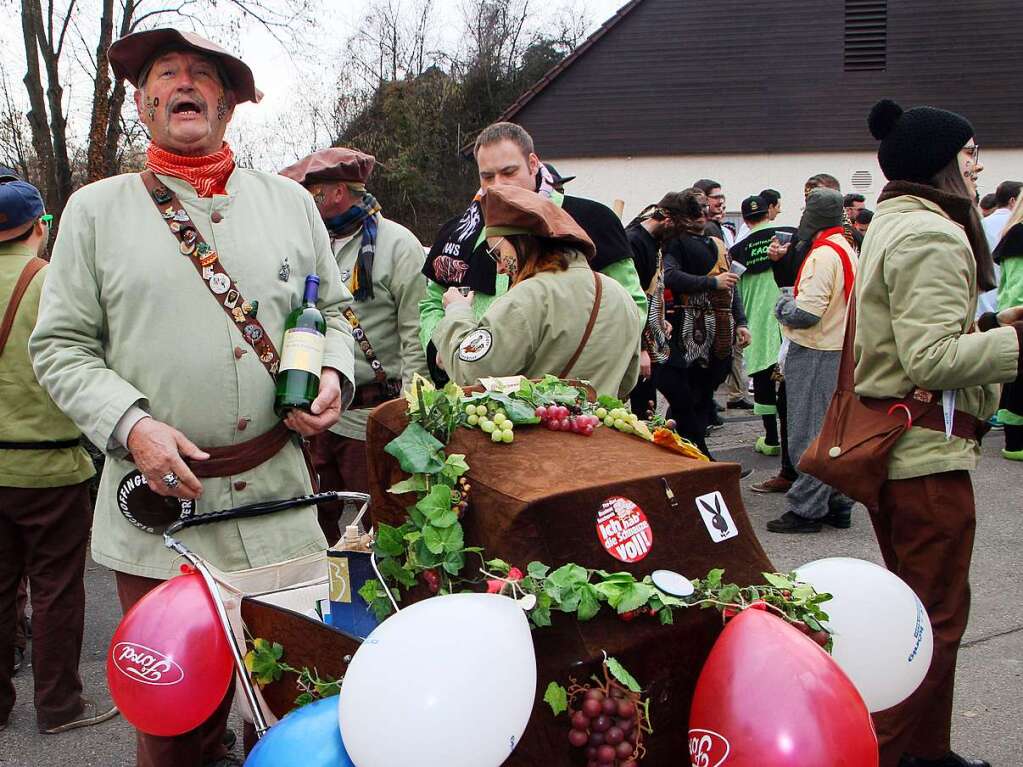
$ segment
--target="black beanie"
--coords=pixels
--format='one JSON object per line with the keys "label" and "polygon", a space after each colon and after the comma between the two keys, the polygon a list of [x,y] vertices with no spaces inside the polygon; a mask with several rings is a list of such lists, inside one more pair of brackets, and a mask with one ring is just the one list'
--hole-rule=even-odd
{"label": "black beanie", "polygon": [[881,142],[878,152],[879,163],[886,177],[891,181],[908,181],[928,184],[940,170],[953,161],[958,153],[974,135],[974,129],[968,120],[956,113],[932,107],[916,107],[905,111],[892,100],[884,99],[874,105],[868,118],[870,133]]}

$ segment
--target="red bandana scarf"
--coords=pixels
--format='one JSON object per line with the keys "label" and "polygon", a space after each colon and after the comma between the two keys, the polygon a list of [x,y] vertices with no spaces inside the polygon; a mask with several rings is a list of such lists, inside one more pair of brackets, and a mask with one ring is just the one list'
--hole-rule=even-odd
{"label": "red bandana scarf", "polygon": [[147,168],[159,174],[166,175],[185,180],[194,187],[200,197],[205,198],[226,193],[226,182],[235,167],[233,153],[228,144],[224,143],[222,148],[217,152],[206,156],[183,156],[166,151],[150,143],[147,152]]}

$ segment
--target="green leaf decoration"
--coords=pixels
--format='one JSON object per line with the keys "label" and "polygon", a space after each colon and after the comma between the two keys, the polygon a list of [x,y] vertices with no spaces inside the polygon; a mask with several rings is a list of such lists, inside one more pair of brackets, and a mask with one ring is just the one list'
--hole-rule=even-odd
{"label": "green leaf decoration", "polygon": [[597,596],[597,592],[592,584],[586,584],[579,589],[579,602],[575,612],[579,621],[586,621],[590,620],[598,614],[600,606]]}
{"label": "green leaf decoration", "polygon": [[386,524],[380,523],[377,527],[376,537],[374,549],[379,556],[390,557],[396,557],[404,553],[405,545],[403,537],[397,528],[391,526]]}
{"label": "green leaf decoration", "polygon": [[520,400],[513,398],[506,394],[495,392],[491,392],[489,396],[490,400],[500,405],[504,410],[507,416],[515,425],[532,424],[536,424],[540,423],[540,419],[536,416],[534,407]]}
{"label": "green leaf decoration", "polygon": [[441,471],[442,476],[452,481],[452,483],[469,471],[469,467],[466,461],[464,454],[450,454],[446,459],[443,467]]}
{"label": "green leaf decoration", "polygon": [[705,583],[706,588],[711,589],[715,589],[720,587],[723,575],[725,571],[720,568],[715,568],[708,572]]}
{"label": "green leaf decoration", "polygon": [[411,474],[423,473],[432,474],[440,472],[444,466],[443,460],[439,457],[444,445],[435,438],[416,422],[411,422],[402,433],[385,447],[385,451],[397,459],[402,470]]}
{"label": "green leaf decoration", "polygon": [[636,679],[626,670],[622,664],[613,657],[608,656],[605,664],[613,677],[628,689],[635,693],[641,693],[642,689]]}
{"label": "green leaf decoration", "polygon": [[551,682],[546,689],[543,700],[550,706],[555,717],[568,710],[568,703],[567,690],[563,687],[555,682]]}
{"label": "green leaf decoration", "polygon": [[378,567],[382,576],[396,581],[406,588],[411,588],[415,585],[416,579],[414,574],[410,571],[402,567],[396,559],[390,558],[380,561]]}
{"label": "green leaf decoration", "polygon": [[794,588],[794,585],[788,577],[779,573],[770,573],[764,572],[762,574],[767,583],[779,589],[790,590]]}
{"label": "green leaf decoration", "polygon": [[507,575],[511,568],[510,564],[501,559],[492,559],[485,562],[486,569],[498,575]]}
{"label": "green leaf decoration", "polygon": [[662,609],[658,611],[657,615],[662,626],[663,625],[673,625],[674,622],[673,617],[673,612],[669,609]]}
{"label": "green leaf decoration", "polygon": [[609,410],[628,407],[621,400],[610,395],[605,394],[597,396],[597,404],[606,409]]}
{"label": "green leaf decoration", "polygon": [[443,567],[446,572],[451,575],[458,575],[465,566],[465,554],[461,551],[448,552],[444,560]]}
{"label": "green leaf decoration", "polygon": [[527,573],[531,578],[542,579],[550,572],[550,568],[542,563],[537,561],[533,561],[527,567]]}
{"label": "green leaf decoration", "polygon": [[578,565],[569,563],[552,572],[547,576],[547,580],[563,590],[569,590],[589,580],[589,574],[586,569]]}
{"label": "green leaf decoration", "polygon": [[395,494],[402,494],[412,492],[420,493],[427,491],[427,484],[425,476],[420,474],[416,474],[409,478],[397,483],[388,489],[388,493]]}
{"label": "green leaf decoration", "polygon": [[658,593],[654,587],[643,583],[635,583],[628,586],[618,601],[616,608],[619,614],[637,609],[645,605],[654,595]]}
{"label": "green leaf decoration", "polygon": [[446,512],[452,512],[452,500],[451,489],[445,485],[435,485],[427,495],[421,499],[415,504],[415,508],[423,514],[426,519],[432,522]]}

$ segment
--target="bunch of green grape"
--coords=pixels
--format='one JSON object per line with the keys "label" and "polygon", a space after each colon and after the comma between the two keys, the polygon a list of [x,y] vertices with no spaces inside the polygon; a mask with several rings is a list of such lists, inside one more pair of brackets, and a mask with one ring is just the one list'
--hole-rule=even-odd
{"label": "bunch of green grape", "polygon": [[493,442],[513,443],[514,439],[514,425],[503,409],[491,403],[482,403],[478,404],[469,404],[464,407],[466,425],[472,428],[478,428],[485,433],[489,434]]}
{"label": "bunch of green grape", "polygon": [[631,434],[637,434],[635,425],[641,421],[638,416],[624,408],[616,408],[609,410],[603,407],[598,407],[594,414],[602,421],[604,425],[610,428],[614,428],[621,432]]}

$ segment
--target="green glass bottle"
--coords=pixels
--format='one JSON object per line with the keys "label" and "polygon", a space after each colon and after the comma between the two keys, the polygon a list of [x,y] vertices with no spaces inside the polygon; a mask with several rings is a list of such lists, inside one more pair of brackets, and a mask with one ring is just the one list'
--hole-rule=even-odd
{"label": "green glass bottle", "polygon": [[274,409],[278,416],[284,417],[288,410],[295,408],[307,411],[317,396],[324,352],[326,323],[322,314],[316,306],[318,295],[319,276],[313,274],[306,277],[303,303],[289,314],[285,323],[284,338],[281,349],[281,361],[277,377]]}

